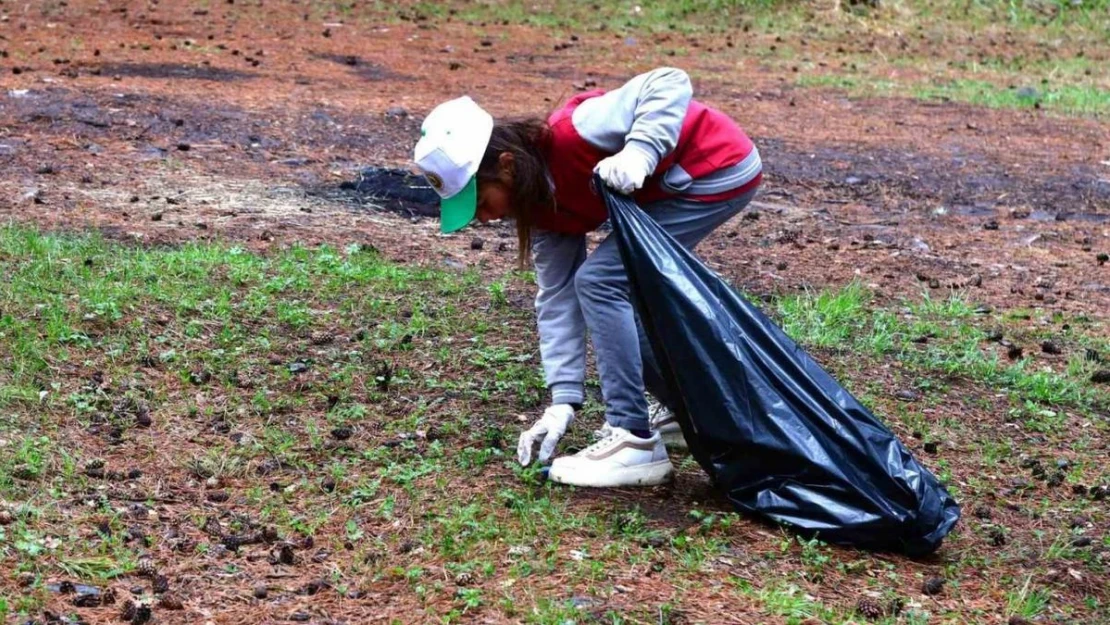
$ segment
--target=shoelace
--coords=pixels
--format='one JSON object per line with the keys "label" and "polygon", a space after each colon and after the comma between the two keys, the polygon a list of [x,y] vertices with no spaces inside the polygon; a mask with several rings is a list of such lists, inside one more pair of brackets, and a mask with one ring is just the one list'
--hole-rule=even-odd
{"label": "shoelace", "polygon": [[[649,423],[649,429],[653,430],[657,429],[658,424],[665,419],[672,416],[670,410],[662,404],[649,399],[648,407]],[[594,436],[603,439],[611,433],[612,428],[607,422],[603,422],[600,428],[593,431]]]}
{"label": "shoelace", "polygon": [[606,432],[606,434],[599,440],[590,445],[581,451],[580,454],[587,455],[607,445],[613,438],[619,438],[619,434],[610,427]]}

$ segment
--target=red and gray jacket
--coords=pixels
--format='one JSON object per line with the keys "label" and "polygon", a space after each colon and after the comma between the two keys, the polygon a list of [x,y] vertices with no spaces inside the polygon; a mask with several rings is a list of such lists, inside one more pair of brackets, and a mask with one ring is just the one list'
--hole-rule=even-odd
{"label": "red and gray jacket", "polygon": [[590,183],[595,165],[601,160],[627,147],[638,148],[655,161],[654,172],[633,198],[641,205],[677,196],[690,200],[716,202],[742,195],[760,184],[762,167],[758,151],[743,130],[727,116],[692,99],[689,78],[679,69],[663,68],[636,77],[621,88],[610,92],[594,91],[577,95],[547,119],[553,133],[547,152],[547,162],[557,206],[536,216],[539,229],[570,234],[583,234],[598,228],[608,217],[603,202]]}
{"label": "red and gray jacket", "polygon": [[662,68],[637,76],[615,91],[583,93],[573,98],[548,118],[553,134],[545,156],[557,206],[536,216],[536,230],[533,235],[533,255],[539,289],[536,300],[541,356],[553,403],[582,403],[585,371],[586,329],[574,285],[574,275],[586,256],[585,234],[597,228],[609,218],[603,203],[592,186],[593,170],[599,161],[629,146],[644,152],[655,165],[643,188],[633,196],[641,205],[676,197],[695,201],[718,202],[742,195],[760,185],[762,166],[758,152],[741,128],[724,114],[693,100],[689,76],[679,69]]}

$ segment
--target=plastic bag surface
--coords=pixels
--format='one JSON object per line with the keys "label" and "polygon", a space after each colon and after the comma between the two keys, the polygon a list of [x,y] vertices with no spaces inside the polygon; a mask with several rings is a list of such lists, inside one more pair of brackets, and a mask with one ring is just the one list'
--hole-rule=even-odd
{"label": "plastic bag surface", "polygon": [[[935,551],[960,518],[960,508],[937,478],[918,462],[892,432],[824,370],[777,325],[673,239],[630,198],[604,190],[605,199],[620,253],[630,279],[631,298],[645,329],[691,453],[736,508],[830,542],[871,549],[897,551],[916,556]],[[595,178],[597,189],[606,188]]]}

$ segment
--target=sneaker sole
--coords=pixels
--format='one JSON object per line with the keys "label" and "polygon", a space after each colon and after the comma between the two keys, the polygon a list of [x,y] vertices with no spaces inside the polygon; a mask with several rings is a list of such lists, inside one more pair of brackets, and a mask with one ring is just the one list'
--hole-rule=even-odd
{"label": "sneaker sole", "polygon": [[669,460],[664,460],[632,467],[628,467],[602,472],[588,472],[572,467],[560,467],[552,466],[549,475],[549,479],[555,482],[574,486],[597,487],[653,486],[669,482],[673,476],[673,466]]}

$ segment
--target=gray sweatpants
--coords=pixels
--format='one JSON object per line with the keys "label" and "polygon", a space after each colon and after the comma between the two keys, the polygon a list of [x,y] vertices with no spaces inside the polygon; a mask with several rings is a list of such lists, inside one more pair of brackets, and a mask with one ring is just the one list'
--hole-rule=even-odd
{"label": "gray sweatpants", "polygon": [[[556,302],[544,302],[558,298],[560,291],[573,289],[584,324],[592,339],[609,424],[616,427],[645,430],[649,427],[645,388],[665,405],[670,404],[650,347],[630,300],[629,284],[614,236],[610,235],[587,258],[583,239],[580,243],[562,235],[542,233],[533,244],[541,292],[536,304],[540,311],[541,352],[555,403],[574,403],[574,397],[581,395],[581,373],[576,372],[585,357],[572,347],[575,337],[565,335],[557,340],[576,311],[554,311]],[[672,199],[646,205],[642,208],[687,249],[692,249],[711,232],[741,211],[756,195],[754,191],[725,202],[709,203]],[[573,275],[573,281],[552,279],[559,274]],[[569,267],[551,267],[566,263]]]}

